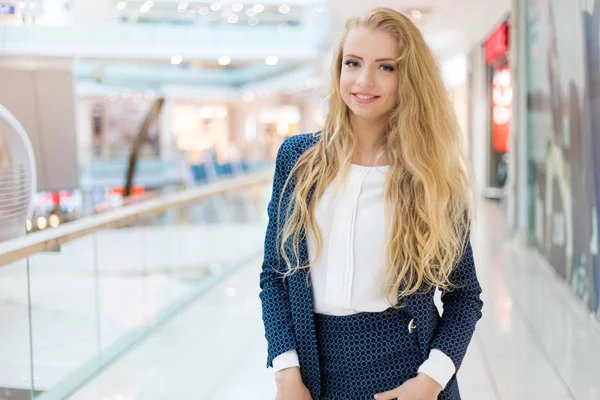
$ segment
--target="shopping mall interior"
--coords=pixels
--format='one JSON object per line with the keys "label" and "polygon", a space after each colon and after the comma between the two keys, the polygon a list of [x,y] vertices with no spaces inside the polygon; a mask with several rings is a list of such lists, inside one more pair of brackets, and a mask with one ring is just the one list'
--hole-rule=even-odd
{"label": "shopping mall interior", "polygon": [[[65,0],[0,0],[0,400],[49,399],[106,400],[192,399],[205,400],[294,400],[281,395],[273,368],[266,368],[268,349],[259,277],[265,266],[266,238],[276,159],[283,141],[298,134],[323,131],[335,82],[331,64],[346,21],[376,6],[390,7],[406,16],[422,33],[437,62],[462,134],[474,201],[470,238],[484,307],[457,375],[461,396],[439,399],[492,400],[600,400],[600,268],[598,224],[600,217],[600,0]],[[443,319],[443,298],[434,297]],[[366,400],[324,396],[319,400]]]}

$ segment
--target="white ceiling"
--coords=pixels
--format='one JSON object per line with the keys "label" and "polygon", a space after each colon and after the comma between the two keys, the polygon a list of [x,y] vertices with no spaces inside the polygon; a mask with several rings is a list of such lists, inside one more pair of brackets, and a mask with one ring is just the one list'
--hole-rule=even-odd
{"label": "white ceiling", "polygon": [[378,6],[390,7],[409,15],[411,9],[422,10],[423,14],[421,21],[417,23],[432,48],[440,60],[448,59],[462,52],[466,52],[475,45],[482,42],[493,30],[498,24],[509,16],[511,0],[331,0],[332,13],[335,17],[333,28],[335,33],[342,29],[344,19],[350,17],[358,15],[371,8]]}
{"label": "white ceiling", "polygon": [[[252,17],[262,26],[277,25],[281,23],[286,23],[292,25],[301,23],[305,15],[310,15],[314,7],[314,2],[294,2],[290,4],[283,0],[276,2],[265,2],[260,0],[263,7],[259,13],[255,9],[256,5],[252,3],[244,4],[244,0],[226,1],[220,3],[220,8],[211,10],[210,6],[217,2],[210,0],[155,0],[153,6],[143,13],[139,10],[147,0],[128,0],[118,2],[121,6],[116,12],[120,20],[125,20],[129,22],[195,24],[201,26],[209,26],[248,25]],[[285,4],[289,7],[287,12],[280,12],[279,7]],[[227,22],[229,16],[236,16],[235,22]],[[240,8],[235,10],[231,7],[235,4]]]}

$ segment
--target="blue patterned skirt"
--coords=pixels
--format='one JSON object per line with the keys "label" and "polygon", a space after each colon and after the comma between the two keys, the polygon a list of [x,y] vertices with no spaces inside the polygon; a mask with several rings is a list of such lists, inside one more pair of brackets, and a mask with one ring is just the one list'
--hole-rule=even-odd
{"label": "blue patterned skirt", "polygon": [[412,318],[403,309],[395,310],[391,308],[383,312],[375,313],[364,312],[347,316],[335,316],[320,314],[315,314],[321,377],[321,400],[372,400],[375,394],[393,389],[417,375],[417,371],[422,362],[416,333],[409,333],[408,327]]}

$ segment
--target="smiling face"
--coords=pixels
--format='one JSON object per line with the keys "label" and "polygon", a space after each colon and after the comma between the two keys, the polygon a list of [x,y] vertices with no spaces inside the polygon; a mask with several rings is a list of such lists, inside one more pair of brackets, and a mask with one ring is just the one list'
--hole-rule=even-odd
{"label": "smiling face", "polygon": [[367,120],[379,120],[386,117],[398,102],[398,88],[399,80],[397,70],[396,60],[399,56],[399,48],[397,39],[385,32],[365,27],[356,27],[349,32],[344,43],[342,64],[340,78],[340,90],[342,98],[351,111],[354,118],[359,118]]}

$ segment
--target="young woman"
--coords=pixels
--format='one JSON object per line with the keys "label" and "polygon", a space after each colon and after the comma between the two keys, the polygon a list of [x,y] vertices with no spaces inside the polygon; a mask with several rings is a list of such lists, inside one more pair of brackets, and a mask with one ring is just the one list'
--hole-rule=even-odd
{"label": "young woman", "polygon": [[[295,135],[284,142],[278,152],[260,282],[263,313],[268,349],[267,365],[276,369],[277,400],[338,400],[397,399],[406,400],[461,399],[455,376],[481,314],[482,302],[469,239],[470,221],[470,193],[457,122],[436,62],[417,28],[403,15],[388,8],[376,8],[361,18],[350,19],[336,51],[332,67],[333,77],[327,118],[322,133]],[[441,318],[432,298],[436,287],[442,291],[444,310]]]}

